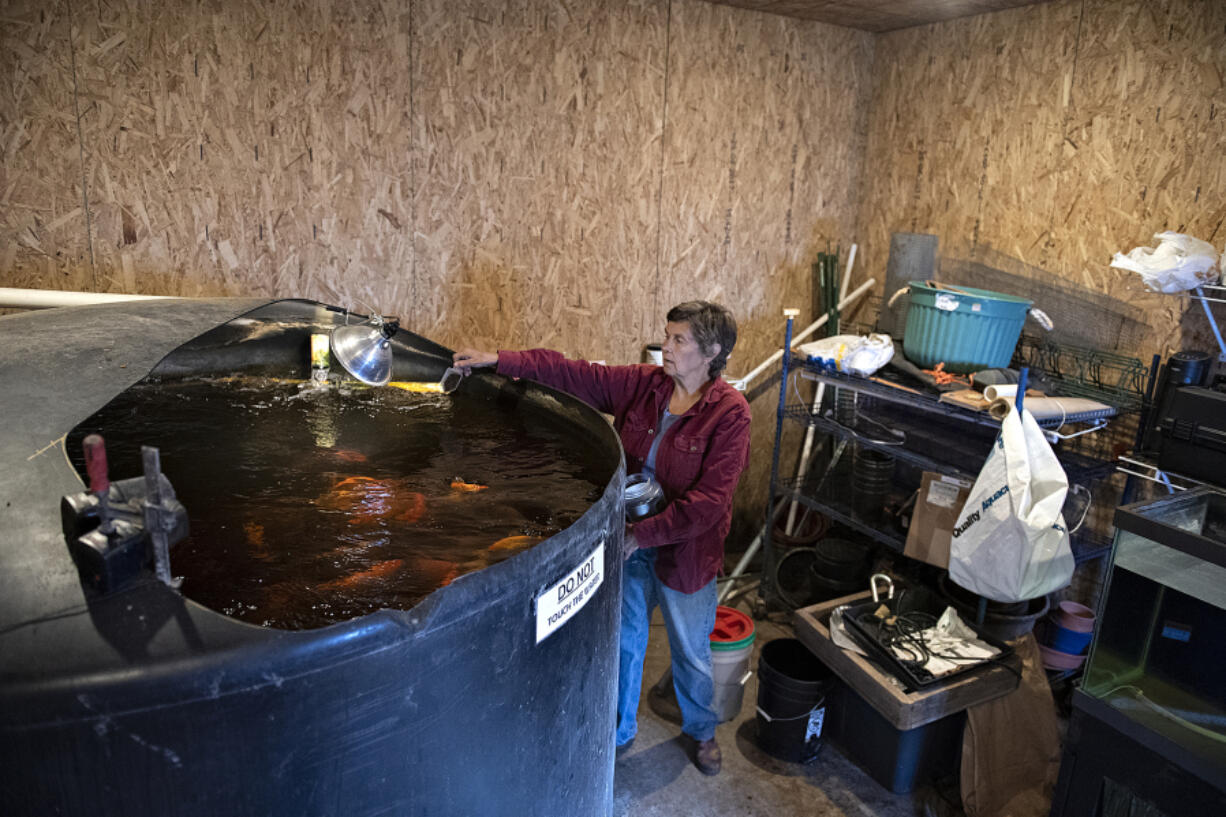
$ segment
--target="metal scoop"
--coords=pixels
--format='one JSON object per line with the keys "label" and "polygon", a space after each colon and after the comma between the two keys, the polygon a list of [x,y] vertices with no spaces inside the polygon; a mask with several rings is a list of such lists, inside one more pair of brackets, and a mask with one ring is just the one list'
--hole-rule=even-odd
{"label": "metal scoop", "polygon": [[450,393],[456,390],[465,377],[461,369],[450,367],[445,370],[439,383],[442,393]]}

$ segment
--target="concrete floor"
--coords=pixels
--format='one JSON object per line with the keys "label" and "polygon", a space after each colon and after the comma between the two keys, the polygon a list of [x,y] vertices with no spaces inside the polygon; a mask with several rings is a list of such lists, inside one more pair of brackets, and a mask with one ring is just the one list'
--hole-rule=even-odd
{"label": "concrete floor", "polygon": [[958,809],[929,811],[923,802],[940,798],[930,788],[911,795],[894,795],[828,743],[824,743],[816,760],[810,764],[788,763],[766,754],[755,744],[758,652],[761,645],[775,638],[794,636],[790,627],[765,621],[756,622],[755,650],[749,666],[756,673],[747,684],[740,714],[717,729],[724,764],[718,776],[706,777],[691,763],[692,743],[680,736],[680,724],[658,714],[656,710],[667,713],[667,707],[651,704],[648,691],[669,667],[667,635],[657,610],[647,654],[637,736],[632,746],[616,760],[614,784],[614,816],[621,817],[700,815],[706,817],[803,815],[817,817],[910,817],[915,815],[960,813]]}

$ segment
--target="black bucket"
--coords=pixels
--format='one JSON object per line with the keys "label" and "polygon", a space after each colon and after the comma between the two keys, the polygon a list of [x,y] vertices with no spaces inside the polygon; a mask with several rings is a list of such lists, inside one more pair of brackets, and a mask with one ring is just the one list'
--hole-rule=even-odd
{"label": "black bucket", "polygon": [[853,495],[853,508],[863,521],[878,521],[883,516],[884,504],[893,481],[895,457],[874,449],[860,448],[855,453],[852,479]]}
{"label": "black bucket", "polygon": [[815,759],[820,749],[826,697],[831,685],[832,675],[828,668],[797,639],[774,639],[762,648],[759,664],[759,681],[757,705],[757,725],[758,745],[765,752],[781,760],[792,762],[808,762]]}
{"label": "black bucket", "polygon": [[842,583],[866,584],[872,567],[873,549],[861,543],[832,537],[828,537],[816,544],[813,566],[814,573],[832,582]]}

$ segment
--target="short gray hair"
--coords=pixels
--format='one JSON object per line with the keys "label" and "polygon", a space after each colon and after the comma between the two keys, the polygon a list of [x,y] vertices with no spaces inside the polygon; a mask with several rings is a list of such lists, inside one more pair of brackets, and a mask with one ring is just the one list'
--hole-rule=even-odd
{"label": "short gray hair", "polygon": [[717,343],[719,351],[709,365],[709,378],[716,379],[726,366],[728,357],[732,351],[737,339],[737,329],[736,322],[730,310],[721,305],[704,301],[689,301],[674,306],[666,315],[667,322],[687,323],[695,340],[704,356],[712,354]]}

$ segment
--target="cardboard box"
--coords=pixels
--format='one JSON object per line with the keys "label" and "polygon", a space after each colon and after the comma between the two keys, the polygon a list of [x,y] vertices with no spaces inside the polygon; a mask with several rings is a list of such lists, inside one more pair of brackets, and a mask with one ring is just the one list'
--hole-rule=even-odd
{"label": "cardboard box", "polygon": [[970,480],[924,471],[921,485],[905,543],[903,555],[920,560],[944,569],[948,569],[952,530],[956,523],[973,484]]}

